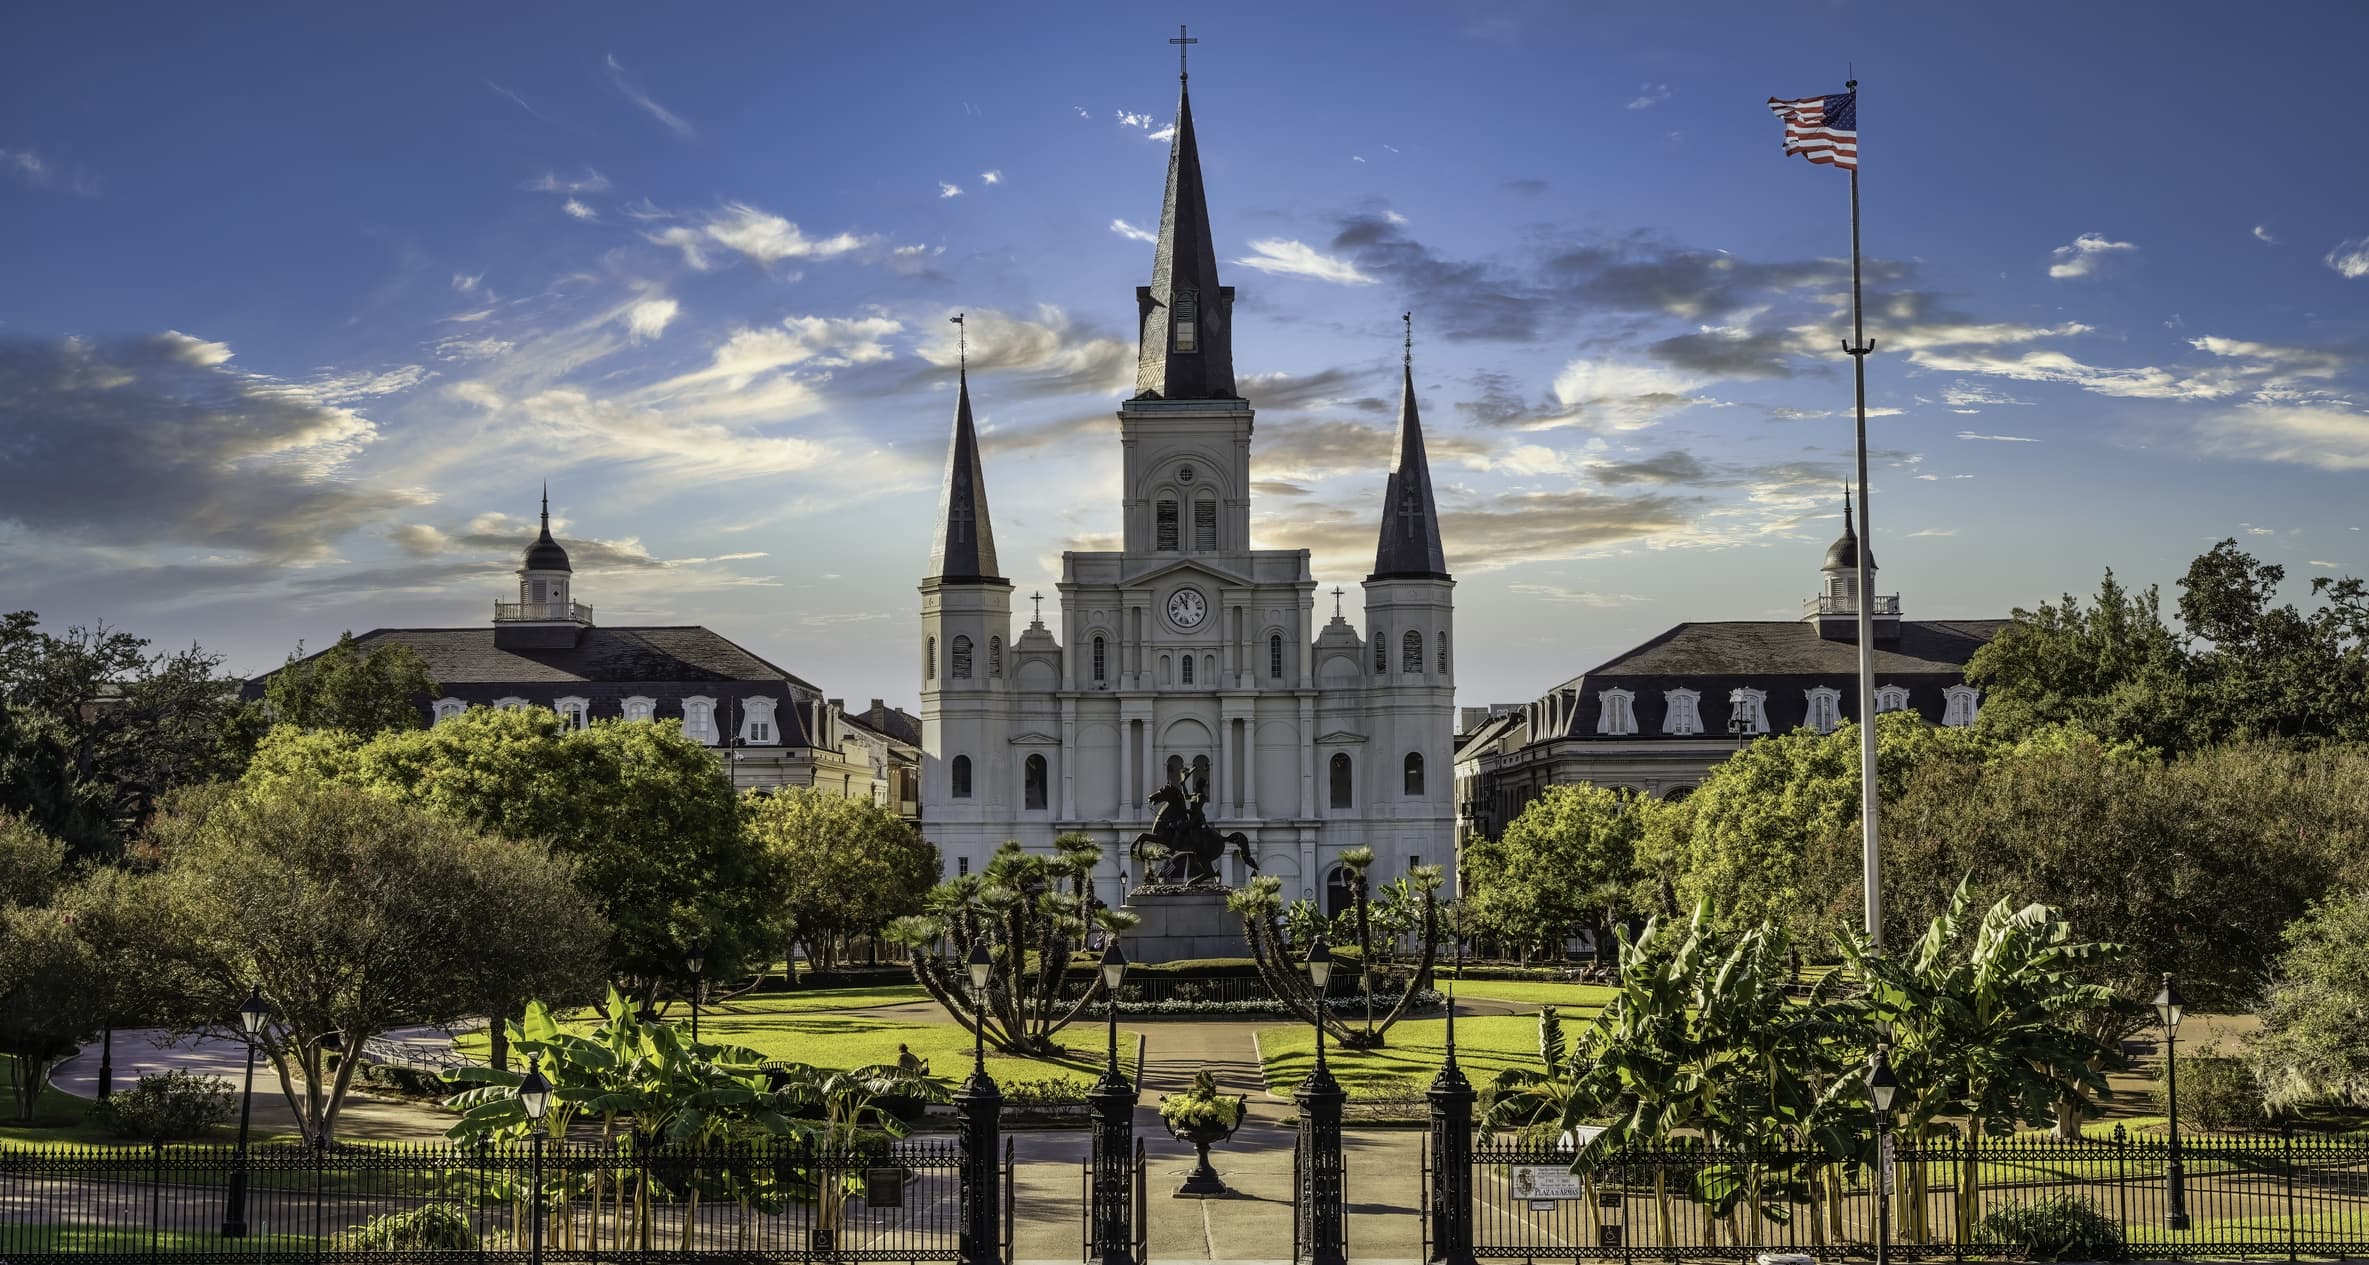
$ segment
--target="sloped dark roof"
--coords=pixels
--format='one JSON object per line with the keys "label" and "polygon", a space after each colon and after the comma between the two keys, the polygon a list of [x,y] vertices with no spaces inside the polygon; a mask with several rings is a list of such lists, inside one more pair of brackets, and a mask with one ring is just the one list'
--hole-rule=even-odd
{"label": "sloped dark roof", "polygon": [[[1855,571],[1857,566],[1857,553],[1859,546],[1859,539],[1853,527],[1851,506],[1846,499],[1844,506],[1844,525],[1842,534],[1827,550],[1821,565],[1821,571]],[[1867,562],[1871,572],[1876,569],[1877,565],[1870,552]]]}
{"label": "sloped dark roof", "polygon": [[877,704],[866,711],[853,713],[842,713],[851,721],[903,744],[918,746],[921,741],[921,727],[919,718],[898,708]]}
{"label": "sloped dark roof", "polygon": [[[1231,352],[1230,325],[1232,290],[1220,284],[1187,85],[1181,88],[1150,286],[1139,288],[1139,354],[1136,397],[1172,400],[1236,399]],[[1181,292],[1192,290],[1196,309],[1196,350],[1175,351],[1170,320]]]}
{"label": "sloped dark roof", "polygon": [[[1724,737],[1731,690],[1742,687],[1765,691],[1764,708],[1770,732],[1782,733],[1807,723],[1809,690],[1823,685],[1838,691],[1842,718],[1858,718],[1856,643],[1821,639],[1811,624],[1786,621],[1686,622],[1548,692],[1566,697],[1569,718],[1559,735],[1536,734],[1534,740],[1548,737],[1616,741],[1661,735],[1668,709],[1665,691],[1683,688],[1699,692],[1698,713],[1707,737]],[[1901,621],[1899,641],[1878,644],[1874,658],[1875,684],[1907,687],[1911,709],[1938,723],[1945,711],[1944,689],[1963,681],[1966,662],[2010,621],[2001,619]],[[1637,735],[1621,737],[1596,734],[1603,688],[1631,690]]]}
{"label": "sloped dark roof", "polygon": [[355,637],[357,647],[365,651],[382,641],[404,644],[419,654],[440,686],[487,685],[558,685],[580,682],[679,684],[784,681],[814,695],[817,687],[702,626],[585,627],[573,648],[507,649],[496,646],[492,624],[480,627],[375,629]]}

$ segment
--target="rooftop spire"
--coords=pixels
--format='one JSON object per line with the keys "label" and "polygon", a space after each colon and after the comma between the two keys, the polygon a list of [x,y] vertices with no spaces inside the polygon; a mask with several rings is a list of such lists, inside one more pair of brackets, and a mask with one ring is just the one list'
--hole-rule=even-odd
{"label": "rooftop spire", "polygon": [[542,488],[540,519],[540,531],[537,539],[528,546],[523,558],[522,569],[533,570],[572,571],[567,553],[551,534],[549,522],[548,484],[546,479]]}
{"label": "rooftop spire", "polygon": [[[1004,583],[999,575],[978,444],[967,385],[967,345],[958,354],[958,398],[928,578],[947,583]],[[962,326],[964,316],[957,314],[951,321]]]}
{"label": "rooftop spire", "polygon": [[1180,91],[1151,284],[1138,288],[1140,341],[1136,397],[1175,400],[1235,399],[1230,333],[1232,290],[1219,282],[1186,79],[1181,60],[1183,45],[1199,41],[1185,39],[1180,28]]}
{"label": "rooftop spire", "polygon": [[[1822,564],[1821,571],[1855,571],[1857,564],[1857,553],[1860,546],[1853,522],[1851,499],[1847,487],[1843,498],[1844,522],[1842,534],[1829,548]],[[1867,562],[1872,572],[1876,564],[1871,551]]]}
{"label": "rooftop spire", "polygon": [[1373,579],[1408,578],[1448,578],[1412,378],[1411,357],[1411,313],[1401,314],[1406,330],[1402,363],[1402,393],[1396,462],[1388,480]]}

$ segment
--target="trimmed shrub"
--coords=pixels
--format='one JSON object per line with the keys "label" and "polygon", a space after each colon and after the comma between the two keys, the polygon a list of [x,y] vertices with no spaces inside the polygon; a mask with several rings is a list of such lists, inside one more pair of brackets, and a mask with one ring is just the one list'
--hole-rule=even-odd
{"label": "trimmed shrub", "polygon": [[[2267,1118],[2261,1086],[2244,1060],[2235,1057],[2207,1055],[2180,1058],[2178,1106],[2182,1124],[2210,1130],[2257,1125]],[[2157,1106],[2169,1110],[2170,1098],[2166,1076],[2168,1065],[2158,1067],[2152,1095]]]}
{"label": "trimmed shrub", "polygon": [[1995,1209],[1978,1223],[1976,1236],[1979,1243],[2004,1248],[2023,1259],[2039,1261],[2122,1261],[2127,1255],[2121,1228],[2089,1201],[2072,1194],[2056,1194],[2025,1205]]}
{"label": "trimmed shrub", "polygon": [[234,1109],[235,1095],[228,1080],[178,1071],[142,1075],[133,1087],[94,1104],[87,1118],[114,1137],[136,1140],[180,1140],[201,1137],[215,1125],[228,1121]]}
{"label": "trimmed shrub", "polygon": [[370,1253],[395,1253],[417,1251],[476,1251],[481,1249],[481,1241],[465,1210],[455,1205],[439,1203],[425,1205],[408,1211],[378,1216],[337,1236],[336,1243],[340,1249]]}

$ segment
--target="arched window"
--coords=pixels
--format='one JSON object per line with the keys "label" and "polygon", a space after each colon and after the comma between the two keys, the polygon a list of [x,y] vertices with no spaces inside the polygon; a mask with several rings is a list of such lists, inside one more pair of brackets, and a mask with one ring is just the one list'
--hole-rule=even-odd
{"label": "arched window", "polygon": [[1450,635],[1447,631],[1443,630],[1440,635],[1437,651],[1437,669],[1440,674],[1446,675],[1450,670],[1449,639]]}
{"label": "arched window", "polygon": [[1325,909],[1327,917],[1338,917],[1347,912],[1354,906],[1354,883],[1346,867],[1336,865],[1328,874],[1326,882]]}
{"label": "arched window", "polygon": [[1000,636],[990,638],[989,655],[989,676],[997,678],[1002,677],[1003,661],[1003,648]]}
{"label": "arched window", "polygon": [[950,771],[951,793],[954,798],[969,798],[972,793],[972,766],[970,758],[966,755],[957,755],[951,762]]}
{"label": "arched window", "polygon": [[1155,509],[1155,549],[1165,552],[1173,552],[1179,550],[1178,501],[1171,499],[1158,500]]}
{"label": "arched window", "polygon": [[1373,637],[1373,670],[1378,675],[1387,672],[1387,637],[1381,630],[1377,629]]}
{"label": "arched window", "polygon": [[1194,758],[1192,765],[1192,788],[1210,788],[1207,793],[1214,796],[1215,792],[1211,785],[1211,762],[1205,754]]}
{"label": "arched window", "polygon": [[1195,551],[1212,552],[1218,548],[1217,507],[1214,499],[1205,496],[1193,501]]}
{"label": "arched window", "polygon": [[972,642],[966,635],[958,635],[951,643],[951,661],[950,674],[953,679],[970,679],[972,674]]}
{"label": "arched window", "polygon": [[1806,710],[1806,724],[1820,734],[1830,733],[1840,724],[1839,692],[1832,687],[1820,686],[1805,690]]}
{"label": "arched window", "polygon": [[1187,685],[1194,684],[1195,675],[1195,661],[1191,653],[1181,656],[1180,671],[1180,683]]}
{"label": "arched window", "polygon": [[1663,733],[1676,736],[1694,735],[1702,733],[1702,723],[1699,712],[1699,692],[1691,689],[1675,688],[1664,692],[1666,709]]}
{"label": "arched window", "polygon": [[1403,635],[1402,672],[1410,674],[1420,674],[1423,670],[1423,639],[1421,633],[1415,630],[1409,630]]}
{"label": "arched window", "polygon": [[1971,726],[1979,717],[1979,691],[1973,687],[1961,684],[1947,687],[1944,691],[1945,707],[1942,725],[1952,727]]}
{"label": "arched window", "polygon": [[935,680],[936,650],[936,639],[928,636],[925,640],[925,680]]}
{"label": "arched window", "polygon": [[1879,714],[1887,712],[1905,710],[1909,707],[1909,692],[1906,688],[1895,685],[1886,685],[1878,688],[1875,693],[1876,710]]}
{"label": "arched window", "polygon": [[1730,732],[1738,736],[1746,734],[1765,734],[1769,732],[1765,707],[1766,691],[1747,687],[1738,687],[1730,691]]}
{"label": "arched window", "polygon": [[1044,810],[1047,806],[1047,762],[1043,754],[1030,754],[1024,762],[1024,808],[1032,810]]}
{"label": "arched window", "polygon": [[1091,668],[1092,680],[1098,683],[1106,681],[1106,643],[1103,637],[1097,636],[1092,639],[1091,656]]}
{"label": "arched window", "polygon": [[1347,809],[1352,807],[1352,769],[1350,757],[1345,753],[1336,753],[1331,758],[1329,765],[1330,807],[1336,809]]}
{"label": "arched window", "polygon": [[1166,762],[1166,775],[1168,784],[1180,784],[1184,782],[1186,766],[1183,757],[1179,755],[1171,755]]}
{"label": "arched window", "polygon": [[1425,794],[1424,777],[1424,761],[1421,753],[1411,752],[1404,757],[1403,792],[1407,797],[1420,797]]}
{"label": "arched window", "polygon": [[1284,673],[1284,653],[1283,640],[1280,634],[1274,634],[1270,636],[1269,651],[1269,675],[1271,679],[1282,680]]}
{"label": "arched window", "polygon": [[1599,691],[1599,716],[1597,734],[1615,736],[1634,735],[1637,731],[1634,709],[1634,693],[1625,689],[1610,688]]}
{"label": "arched window", "polygon": [[446,698],[435,701],[432,707],[434,723],[440,724],[466,711],[468,704],[463,700],[455,698]]}

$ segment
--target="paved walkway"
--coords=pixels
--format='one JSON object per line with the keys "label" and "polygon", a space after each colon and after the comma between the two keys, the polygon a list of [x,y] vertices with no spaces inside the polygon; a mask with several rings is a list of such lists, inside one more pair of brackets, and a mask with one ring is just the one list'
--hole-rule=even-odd
{"label": "paved walkway", "polygon": [[[175,1038],[164,1030],[135,1029],[113,1034],[113,1088],[119,1092],[132,1086],[142,1074],[174,1070],[218,1077],[237,1087],[244,1076],[246,1047],[243,1041],[202,1037]],[[374,1096],[350,1089],[337,1117],[338,1137],[379,1140],[424,1140],[441,1136],[456,1117],[431,1103]],[[297,1131],[296,1118],[267,1059],[257,1061],[253,1126],[261,1136]],[[52,1084],[61,1091],[83,1098],[95,1098],[102,1048],[95,1042],[53,1068]],[[436,1028],[413,1028],[387,1034],[391,1038],[449,1047],[452,1034]]]}

